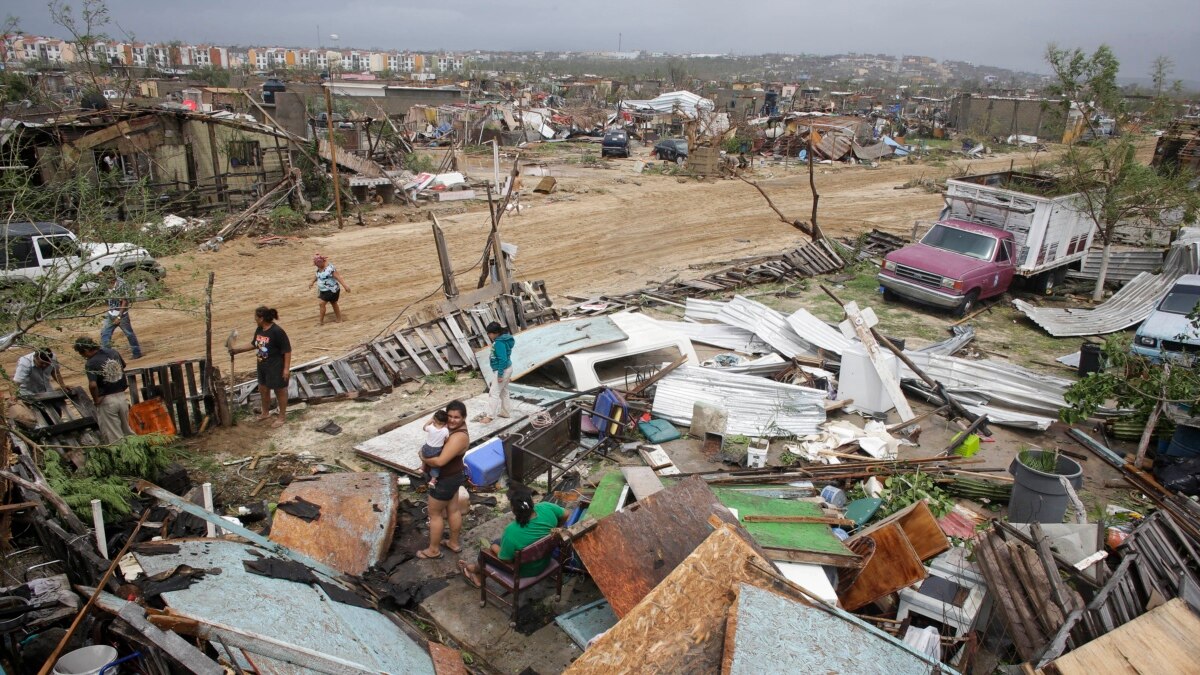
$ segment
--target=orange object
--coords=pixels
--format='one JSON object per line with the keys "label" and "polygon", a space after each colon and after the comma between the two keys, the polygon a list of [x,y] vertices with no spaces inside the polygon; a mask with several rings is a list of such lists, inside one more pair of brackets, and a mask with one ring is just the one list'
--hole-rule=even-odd
{"label": "orange object", "polygon": [[166,406],[161,399],[155,398],[132,405],[129,412],[129,422],[131,427],[137,435],[145,435],[153,433],[160,433],[173,436],[177,433],[174,423]]}

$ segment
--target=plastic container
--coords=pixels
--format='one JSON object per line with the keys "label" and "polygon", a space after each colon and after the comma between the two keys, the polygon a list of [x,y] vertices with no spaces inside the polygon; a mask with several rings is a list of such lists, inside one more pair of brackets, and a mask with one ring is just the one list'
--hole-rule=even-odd
{"label": "plastic container", "polygon": [[846,493],[842,490],[832,485],[827,485],[821,489],[821,498],[827,503],[836,508],[842,508],[846,505],[847,501]]}
{"label": "plastic container", "polygon": [[118,658],[118,653],[116,649],[107,645],[94,645],[75,650],[66,654],[57,661],[53,669],[53,675],[97,675],[104,667]]}
{"label": "plastic container", "polygon": [[1200,456],[1200,428],[1183,425],[1177,425],[1174,433],[1168,444],[1165,454],[1172,457],[1191,458]]}
{"label": "plastic container", "polygon": [[477,486],[487,486],[495,484],[504,474],[506,469],[505,455],[502,439],[494,438],[469,452],[464,458],[464,463],[468,479],[473,484]]}
{"label": "plastic container", "polygon": [[[1060,481],[1060,476],[1065,477],[1072,487],[1077,490],[1082,486],[1082,467],[1070,458],[1060,454],[1057,459],[1056,474],[1049,474],[1027,467],[1014,457],[1008,471],[1014,476],[1014,484],[1009,505],[1009,521],[1016,523],[1061,523],[1066,512],[1069,499],[1067,491]],[[1032,454],[1050,454],[1043,451],[1032,451]]]}
{"label": "plastic container", "polygon": [[[955,450],[956,455],[964,457],[971,457],[979,451],[981,442],[980,437],[974,434],[970,434]],[[953,440],[957,440],[963,431],[954,436]]]}
{"label": "plastic container", "polygon": [[747,468],[764,468],[766,465],[769,443],[769,439],[756,439],[751,441],[747,449],[747,459],[746,464]]}
{"label": "plastic container", "polygon": [[164,402],[160,399],[155,398],[140,402],[131,406],[128,414],[130,426],[137,435],[145,435],[153,433],[160,433],[172,436],[176,434],[176,428]]}

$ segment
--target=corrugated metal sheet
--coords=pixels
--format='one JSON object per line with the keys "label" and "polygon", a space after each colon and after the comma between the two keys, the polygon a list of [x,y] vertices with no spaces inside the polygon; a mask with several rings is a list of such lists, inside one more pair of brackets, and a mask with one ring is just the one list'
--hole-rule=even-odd
{"label": "corrugated metal sheet", "polygon": [[[1128,282],[1142,272],[1154,274],[1162,269],[1167,249],[1138,249],[1135,250],[1114,251],[1110,253],[1109,267],[1106,274],[1106,281],[1117,282]],[[1102,255],[1102,249],[1092,248],[1088,253],[1082,264],[1082,270],[1069,272],[1071,278],[1094,279],[1098,278]]]}
{"label": "corrugated metal sheet", "polygon": [[738,295],[719,312],[718,318],[721,322],[753,331],[760,338],[787,358],[802,355],[817,356],[816,350],[798,336],[788,323],[787,318],[781,313],[762,304]]}
{"label": "corrugated metal sheet", "polygon": [[[931,377],[945,386],[950,394],[966,403],[977,405],[987,405],[1056,418],[1059,410],[1067,405],[1063,395],[1073,381],[1038,373],[1010,364],[989,360],[974,361],[950,356],[911,352],[907,354],[914,363]],[[902,378],[917,378],[915,374],[901,363]]]}
{"label": "corrugated metal sheet", "polygon": [[697,321],[719,321],[718,316],[722,309],[729,303],[722,301],[714,301],[688,297],[685,301],[686,307],[685,314],[685,318]]}
{"label": "corrugated metal sheet", "polygon": [[776,382],[759,377],[729,373],[707,368],[684,366],[672,372],[657,384],[653,407],[654,415],[684,426],[690,426],[694,403],[703,402],[722,407],[728,412],[727,433],[756,437],[775,437],[800,436],[817,433],[826,416],[823,402],[826,392],[810,388]]}
{"label": "corrugated metal sheet", "polygon": [[[181,565],[220,572],[208,574],[184,589],[162,593],[162,598],[173,613],[219,623],[360,665],[371,671],[434,674],[433,664],[426,650],[409,638],[386,617],[378,612],[333,601],[321,589],[305,584],[253,574],[244,569],[243,562],[271,556],[268,552],[243,542],[221,539],[182,539],[169,542],[180,547],[177,553],[161,555],[133,554],[147,575],[168,573]],[[314,671],[264,658],[274,673],[301,673]],[[249,670],[250,664],[242,660],[242,667]]]}
{"label": "corrugated metal sheet", "polygon": [[772,351],[770,346],[763,342],[752,332],[743,328],[722,324],[661,321],[655,321],[666,330],[675,331],[684,335],[693,342],[714,346],[746,354],[764,354]]}
{"label": "corrugated metal sheet", "polygon": [[945,340],[912,351],[929,354],[952,355],[958,352],[974,339],[975,335],[975,331],[973,327],[968,325],[965,326],[961,325],[952,327],[954,336]]}
{"label": "corrugated metal sheet", "polygon": [[796,335],[805,342],[817,347],[840,355],[846,347],[850,346],[856,342],[848,338],[837,329],[829,325],[806,310],[802,308],[787,316],[786,321]]}
{"label": "corrugated metal sheet", "polygon": [[1057,337],[1097,335],[1115,332],[1139,323],[1149,315],[1177,278],[1183,275],[1200,271],[1200,228],[1187,228],[1172,247],[1164,264],[1162,275],[1152,275],[1142,272],[1105,303],[1092,310],[1068,308],[1040,308],[1018,299],[1013,301],[1014,306],[1049,333]]}
{"label": "corrugated metal sheet", "polygon": [[714,107],[713,101],[688,91],[677,91],[662,94],[650,100],[625,100],[621,102],[621,108],[630,110],[659,113],[668,113],[677,112],[692,119],[702,112],[712,111]]}

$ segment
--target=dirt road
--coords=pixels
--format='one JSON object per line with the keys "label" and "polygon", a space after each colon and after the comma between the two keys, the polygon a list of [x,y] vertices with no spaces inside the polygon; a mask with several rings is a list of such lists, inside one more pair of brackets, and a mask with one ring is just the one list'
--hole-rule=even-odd
{"label": "dirt road", "polygon": [[[213,312],[214,351],[218,365],[225,365],[224,336],[234,327],[246,341],[253,332],[253,309],[260,304],[277,308],[294,345],[293,363],[341,353],[380,334],[406,305],[436,291],[440,278],[428,223],[408,223],[398,207],[372,212],[365,227],[348,224],[341,233],[329,225],[309,230],[309,237],[286,246],[257,249],[249,239],[234,240],[215,253],[190,253],[163,260],[172,292],[190,299],[188,307],[162,308],[139,302],[132,313],[133,323],[147,356],[141,363],[159,363],[204,355],[203,291],[208,271],[216,271]],[[521,279],[544,279],[555,296],[631,290],[676,274],[700,276],[687,265],[780,251],[805,241],[799,232],[781,223],[753,188],[737,180],[700,181],[666,176],[633,174],[631,160],[621,160],[608,169],[587,169],[574,165],[561,167],[558,193],[526,199],[522,214],[506,216],[502,225],[503,239],[519,246],[517,265]],[[942,204],[941,196],[918,189],[895,189],[912,178],[946,176],[953,168],[892,161],[873,169],[861,166],[818,166],[821,223],[827,235],[840,236],[878,228],[900,233],[908,232],[914,220],[935,218]],[[490,223],[485,209],[441,218],[462,288],[473,288],[480,272],[467,269],[478,262]],[[341,297],[347,322],[317,326],[316,292],[308,289],[314,251],[329,255],[352,289]],[[806,173],[800,168],[767,168],[757,170],[756,178],[788,216],[807,220],[811,208]],[[1016,153],[970,163],[971,172],[1029,165],[1030,156]],[[52,335],[63,341],[61,358],[69,371],[77,371],[80,364],[66,344],[75,333],[97,333],[97,326],[78,325]],[[253,366],[250,356],[244,356],[237,370],[245,375]],[[13,349],[3,359],[9,369],[21,351]],[[127,345],[118,333],[115,346],[128,356]]]}

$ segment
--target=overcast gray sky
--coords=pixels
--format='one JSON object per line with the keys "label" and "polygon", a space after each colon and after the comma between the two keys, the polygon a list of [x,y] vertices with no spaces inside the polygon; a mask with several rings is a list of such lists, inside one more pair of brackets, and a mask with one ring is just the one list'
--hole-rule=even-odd
{"label": "overcast gray sky", "polygon": [[[1105,42],[1111,45],[1122,64],[1122,78],[1147,78],[1154,57],[1166,54],[1175,61],[1175,78],[1200,82],[1200,7],[1195,0],[1011,0],[996,3],[973,0],[865,0],[815,3],[798,0],[760,0],[751,3],[722,0],[608,0],[600,3],[575,0],[424,0],[156,0],[108,0],[114,23],[143,41],[177,40],[223,44],[301,46],[331,45],[329,34],[338,33],[342,47],[425,50],[616,50],[621,32],[623,48],[673,52],[802,53],[832,54],[852,51],[922,55],[1045,73],[1042,57],[1047,42],[1090,50]],[[49,22],[45,0],[6,0],[1,11],[18,17],[25,32],[56,35],[62,32]],[[121,32],[114,24],[108,32],[115,36]]]}

